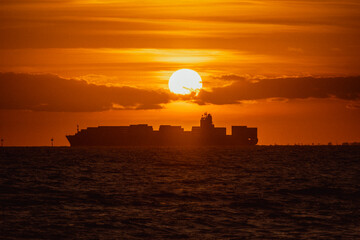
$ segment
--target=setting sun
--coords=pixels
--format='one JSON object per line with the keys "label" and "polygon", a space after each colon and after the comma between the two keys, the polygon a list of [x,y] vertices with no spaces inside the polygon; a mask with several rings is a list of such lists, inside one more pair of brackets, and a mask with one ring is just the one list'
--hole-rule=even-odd
{"label": "setting sun", "polygon": [[183,95],[192,93],[193,92],[198,92],[202,87],[202,80],[200,76],[197,72],[190,69],[180,69],[173,73],[169,80],[169,88],[171,92],[178,94],[183,94]]}

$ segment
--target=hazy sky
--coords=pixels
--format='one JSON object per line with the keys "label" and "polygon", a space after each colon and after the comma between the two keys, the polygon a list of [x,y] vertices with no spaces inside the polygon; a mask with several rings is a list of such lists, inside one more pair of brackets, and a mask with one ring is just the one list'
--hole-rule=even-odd
{"label": "hazy sky", "polygon": [[[259,128],[259,144],[316,143],[360,141],[360,6],[359,1],[313,1],[308,0],[248,1],[141,1],[1,0],[0,5],[0,137],[4,138],[4,145],[49,145],[52,136],[55,140],[55,145],[68,145],[64,135],[75,133],[77,123],[82,128],[101,125],[127,125],[135,123],[148,123],[158,128],[159,124],[183,125],[187,130],[193,125],[197,125],[203,111],[213,113],[215,126],[226,126],[230,135],[230,125],[246,125]],[[180,96],[170,93],[167,84],[172,72],[182,68],[189,68],[198,72],[203,80],[203,89],[198,95]]]}

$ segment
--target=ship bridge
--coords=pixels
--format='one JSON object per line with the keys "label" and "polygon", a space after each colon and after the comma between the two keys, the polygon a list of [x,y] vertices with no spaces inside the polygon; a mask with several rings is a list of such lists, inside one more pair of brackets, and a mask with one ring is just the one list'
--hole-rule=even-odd
{"label": "ship bridge", "polygon": [[212,121],[212,115],[207,113],[204,113],[201,118],[200,121],[200,128],[205,129],[213,129],[214,127],[214,125]]}

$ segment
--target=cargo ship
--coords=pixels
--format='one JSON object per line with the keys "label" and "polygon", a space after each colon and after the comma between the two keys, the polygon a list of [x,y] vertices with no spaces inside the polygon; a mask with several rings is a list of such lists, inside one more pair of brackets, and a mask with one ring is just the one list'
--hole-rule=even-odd
{"label": "cargo ship", "polygon": [[200,122],[200,126],[193,126],[191,131],[186,131],[180,126],[160,125],[159,130],[153,130],[153,127],[146,124],[142,124],[126,126],[109,126],[89,127],[86,129],[79,130],[79,126],[75,135],[66,135],[71,147],[84,146],[194,146],[207,146],[230,145],[256,145],[258,141],[257,134],[257,128],[249,128],[246,126],[232,126],[232,134],[227,136],[225,127],[215,127],[213,123],[211,114],[206,113],[202,115]]}

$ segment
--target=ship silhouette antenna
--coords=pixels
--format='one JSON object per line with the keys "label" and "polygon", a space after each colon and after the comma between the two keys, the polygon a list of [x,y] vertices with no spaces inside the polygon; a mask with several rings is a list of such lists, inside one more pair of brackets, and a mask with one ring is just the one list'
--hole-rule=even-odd
{"label": "ship silhouette antenna", "polygon": [[54,140],[55,139],[51,138],[51,147],[55,146],[54,145]]}

